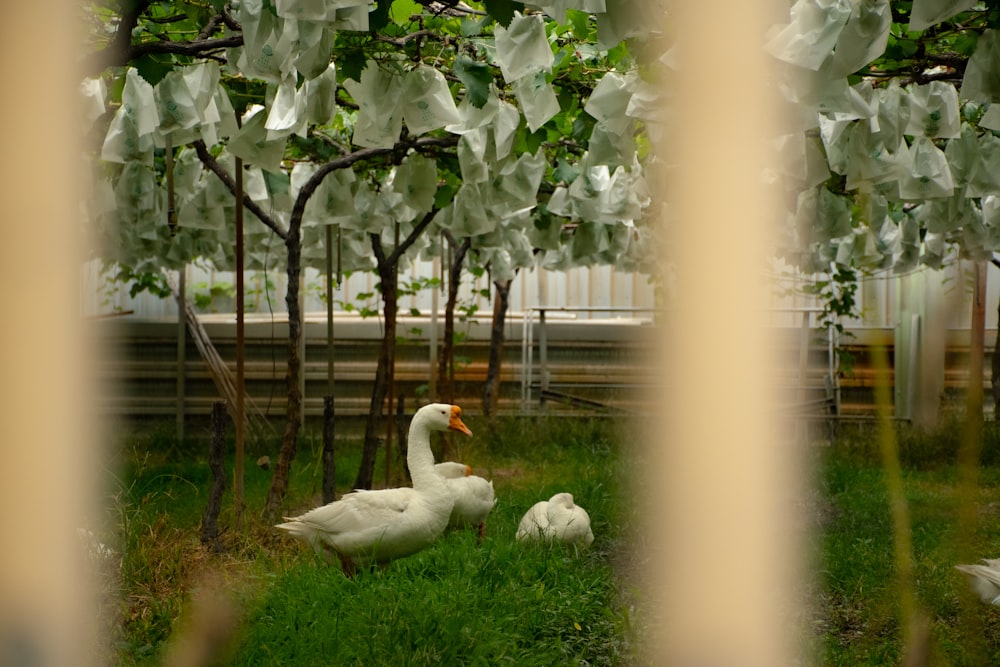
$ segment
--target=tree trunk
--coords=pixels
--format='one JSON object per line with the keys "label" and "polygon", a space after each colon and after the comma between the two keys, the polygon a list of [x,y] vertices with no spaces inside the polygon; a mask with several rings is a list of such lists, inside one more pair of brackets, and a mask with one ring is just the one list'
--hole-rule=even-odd
{"label": "tree trunk", "polygon": [[380,279],[384,308],[384,332],[379,354],[369,413],[367,418],[361,463],[354,487],[360,489],[371,488],[374,473],[375,457],[385,401],[388,391],[389,371],[395,359],[398,299],[395,277],[398,263],[403,255],[432,221],[437,211],[436,209],[426,213],[422,219],[415,224],[406,239],[398,243],[390,255],[386,256],[379,234],[371,234],[371,242]]}
{"label": "tree trunk", "polygon": [[[991,384],[994,406],[994,421],[1000,421],[1000,332],[999,330],[995,340],[991,363]],[[1000,261],[994,259],[992,263],[1000,269]],[[1000,321],[1000,301],[999,299],[997,308],[998,314],[998,321]]]}
{"label": "tree trunk", "polygon": [[[299,305],[299,280],[301,272],[301,250],[300,233],[301,211],[296,215],[294,210],[286,238],[288,283],[286,297],[288,328],[288,360],[286,377],[287,395],[286,419],[281,448],[268,493],[265,509],[265,519],[272,522],[280,515],[280,509],[288,490],[291,463],[295,456],[298,433],[302,416],[301,369],[300,346],[302,334],[302,316]],[[297,201],[296,209],[301,208]]]}
{"label": "tree trunk", "polygon": [[448,292],[445,313],[445,319],[438,364],[438,392],[441,401],[445,403],[453,403],[455,399],[454,378],[454,315],[460,283],[461,273],[465,257],[471,245],[471,238],[463,239],[462,244],[457,244],[451,235],[447,234],[448,243],[454,250],[454,254],[448,277]]}
{"label": "tree trunk", "polygon": [[390,367],[394,364],[396,339],[398,298],[394,279],[395,267],[399,256],[395,252],[390,258],[386,258],[378,235],[372,234],[372,242],[376,257],[384,306],[384,327],[383,338],[380,346],[375,379],[369,413],[366,424],[362,456],[358,474],[353,489],[368,489],[372,487],[376,454],[385,401],[388,394],[389,375]]}
{"label": "tree trunk", "polygon": [[488,418],[496,415],[499,398],[503,347],[505,339],[505,318],[509,303],[509,292],[512,280],[498,280],[493,282],[495,288],[494,305],[492,322],[487,375],[484,386],[483,405],[483,412]]}
{"label": "tree trunk", "polygon": [[202,543],[216,552],[220,551],[218,519],[221,509],[222,497],[226,484],[226,477],[224,465],[224,454],[226,427],[226,404],[220,400],[213,404],[211,417],[212,433],[209,450],[209,464],[213,480],[208,502],[202,521],[200,538]]}

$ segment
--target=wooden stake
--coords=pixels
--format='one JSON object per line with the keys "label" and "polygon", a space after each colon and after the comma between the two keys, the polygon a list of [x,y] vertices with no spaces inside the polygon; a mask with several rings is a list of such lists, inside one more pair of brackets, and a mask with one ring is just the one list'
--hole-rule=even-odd
{"label": "wooden stake", "polygon": [[324,399],[323,427],[322,436],[322,499],[324,504],[332,502],[336,499],[335,474],[335,440],[334,419],[335,415],[333,395],[326,395]]}
{"label": "wooden stake", "polygon": [[201,532],[201,542],[216,552],[220,551],[218,519],[221,508],[221,503],[226,481],[223,459],[224,455],[226,424],[226,404],[222,401],[215,401],[213,405],[211,421],[212,427],[212,434],[209,450],[209,464],[213,478],[209,499],[202,521]]}
{"label": "wooden stake", "polygon": [[182,267],[178,272],[178,287],[176,297],[178,309],[177,338],[176,391],[177,395],[176,406],[176,435],[179,442],[183,441],[185,434],[185,411],[186,395],[185,376],[186,354],[186,267]]}

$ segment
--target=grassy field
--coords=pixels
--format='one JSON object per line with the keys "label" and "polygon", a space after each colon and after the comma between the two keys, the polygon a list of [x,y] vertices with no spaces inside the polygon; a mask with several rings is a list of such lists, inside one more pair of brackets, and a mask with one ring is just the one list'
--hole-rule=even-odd
{"label": "grassy field", "polygon": [[[210,474],[203,455],[208,429],[195,429],[186,443],[175,442],[168,427],[151,425],[120,430],[117,446],[120,456],[109,491],[107,540],[121,552],[121,565],[106,575],[108,652],[114,665],[153,665],[169,658],[187,627],[209,627],[215,622],[234,633],[223,664],[236,665],[497,665],[635,665],[639,632],[634,610],[639,593],[631,574],[633,567],[626,541],[632,518],[622,479],[625,464],[616,423],[610,420],[564,419],[504,421],[494,430],[475,418],[467,420],[475,434],[453,458],[470,463],[478,474],[493,479],[498,500],[481,545],[470,531],[448,534],[427,551],[349,580],[296,542],[258,519],[271,474],[251,464],[261,452],[274,455],[265,442],[251,444],[246,472],[247,528],[233,531],[229,490],[223,503],[224,551],[215,554],[199,543],[200,522],[208,497]],[[591,548],[518,545],[513,538],[520,517],[532,504],[559,491],[569,491],[590,514],[596,539]],[[287,505],[290,513],[319,504],[321,483],[319,435],[309,430],[302,439]],[[347,490],[358,468],[359,444],[347,444],[338,451],[338,487]],[[220,609],[206,622],[194,600],[213,600]],[[382,460],[376,465],[376,482],[382,483]]]}
{"label": "grassy field", "polygon": [[[638,527],[630,497],[628,436],[611,420],[563,419],[509,420],[491,430],[485,422],[470,419],[475,438],[455,441],[462,447],[455,456],[494,481],[499,500],[481,545],[470,532],[453,532],[422,553],[350,580],[258,518],[271,473],[250,464],[246,471],[248,525],[245,531],[232,530],[228,491],[222,518],[224,551],[213,554],[197,538],[211,478],[203,457],[207,429],[178,444],[164,427],[123,429],[118,437],[119,462],[109,489],[107,539],[121,552],[121,564],[106,576],[108,663],[127,665],[160,665],[189,626],[206,626],[192,601],[220,592],[232,637],[223,665],[404,665],[627,665],[640,664],[639,645],[645,632],[644,599],[629,538]],[[873,426],[841,426],[833,443],[814,446],[814,485],[805,503],[813,529],[812,577],[808,589],[808,622],[815,665],[901,665],[904,630],[899,622],[904,596],[894,555],[894,533],[887,482]],[[956,564],[1000,555],[1000,427],[986,424],[975,502],[975,527],[969,544],[960,544],[957,451],[963,428],[953,421],[928,434],[901,424],[896,432],[910,529],[913,600],[926,625],[928,665],[1000,665],[1000,609],[974,600]],[[565,489],[591,514],[596,541],[590,549],[518,545],[513,539],[518,520],[531,504]],[[292,512],[318,505],[321,479],[319,435],[307,429],[295,466],[287,508]],[[338,486],[347,490],[356,472],[359,455],[357,443],[344,446],[338,454]],[[269,451],[266,443],[252,443],[247,460]],[[376,480],[382,482],[382,460],[378,461]]]}
{"label": "grassy field", "polygon": [[[814,583],[814,624],[819,654],[818,665],[901,665],[903,632],[899,620],[903,596],[894,562],[894,536],[886,478],[880,462],[876,435],[872,427],[842,428],[834,444],[820,452],[817,468],[817,579]],[[928,665],[1000,665],[1000,608],[984,605],[972,597],[965,578],[953,565],[985,557],[1000,558],[1000,432],[995,424],[986,425],[975,503],[977,514],[971,543],[963,550],[958,533],[959,519],[957,449],[962,430],[958,422],[949,422],[933,433],[922,433],[902,424],[897,433],[912,543],[913,592],[917,608],[926,625]]]}

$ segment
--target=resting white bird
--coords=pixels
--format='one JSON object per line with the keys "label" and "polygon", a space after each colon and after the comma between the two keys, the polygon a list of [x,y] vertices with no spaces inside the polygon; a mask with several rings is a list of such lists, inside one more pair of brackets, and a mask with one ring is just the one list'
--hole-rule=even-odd
{"label": "resting white bird", "polygon": [[481,540],[485,534],[485,520],[495,505],[496,501],[492,481],[471,474],[471,469],[468,465],[456,462],[444,462],[436,464],[435,469],[445,479],[454,500],[454,504],[449,522],[449,527],[460,528],[474,526],[478,527],[478,535]]}
{"label": "resting white bird", "polygon": [[336,553],[347,576],[352,576],[356,566],[368,566],[411,555],[429,546],[442,534],[448,523],[454,502],[444,479],[435,471],[429,432],[453,430],[472,436],[471,430],[461,421],[461,408],[446,404],[430,404],[417,411],[409,428],[407,462],[413,486],[380,490],[358,490],[345,495],[340,499],[296,517],[289,518],[277,527],[306,542],[319,553]]}
{"label": "resting white bird", "polygon": [[983,564],[965,564],[957,565],[956,569],[968,575],[973,590],[984,603],[1000,606],[1000,559],[983,559]]}
{"label": "resting white bird", "polygon": [[532,506],[521,520],[516,535],[516,540],[523,541],[538,539],[552,540],[570,543],[581,543],[588,546],[594,541],[588,513],[583,508],[576,505],[570,493],[559,493],[554,495],[547,501],[541,501]]}

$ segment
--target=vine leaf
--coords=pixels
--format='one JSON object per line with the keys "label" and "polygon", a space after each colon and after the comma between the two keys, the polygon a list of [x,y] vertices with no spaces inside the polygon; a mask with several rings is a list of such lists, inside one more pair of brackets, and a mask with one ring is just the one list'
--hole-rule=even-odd
{"label": "vine leaf", "polygon": [[488,14],[502,26],[508,27],[514,16],[515,11],[523,11],[524,7],[524,3],[511,0],[484,0],[483,4]]}
{"label": "vine leaf", "polygon": [[422,6],[413,0],[393,0],[391,8],[389,10],[389,15],[394,23],[400,26],[405,26],[409,24],[411,16],[420,15],[423,9]]}
{"label": "vine leaf", "polygon": [[491,84],[493,80],[493,76],[488,65],[461,55],[456,60],[454,64],[454,73],[465,87],[471,104],[477,108],[482,108],[487,101]]}
{"label": "vine leaf", "polygon": [[369,31],[372,33],[377,33],[387,26],[390,20],[389,15],[390,7],[392,3],[391,0],[377,0],[374,10],[369,13]]}

